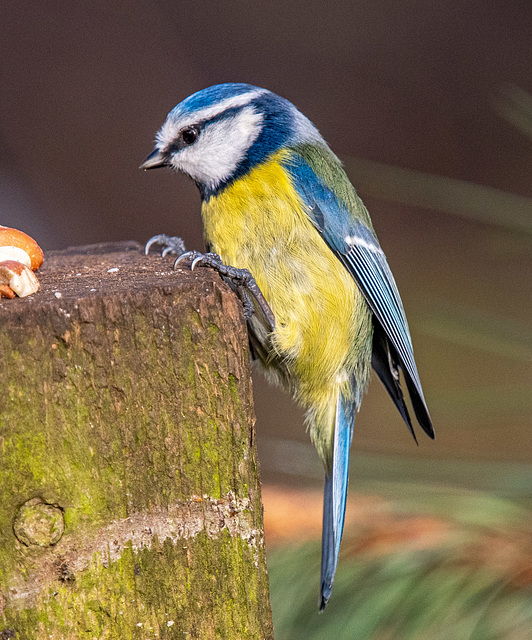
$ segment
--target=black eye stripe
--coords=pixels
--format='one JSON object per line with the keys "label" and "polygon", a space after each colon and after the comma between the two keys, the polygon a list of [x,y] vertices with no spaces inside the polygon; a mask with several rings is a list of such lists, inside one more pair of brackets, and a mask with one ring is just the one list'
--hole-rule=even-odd
{"label": "black eye stripe", "polygon": [[180,130],[175,140],[168,146],[167,151],[169,153],[174,153],[179,151],[185,147],[189,146],[195,143],[203,130],[210,125],[235,116],[241,110],[238,106],[234,108],[230,108],[210,118],[201,120],[192,125],[187,126]]}
{"label": "black eye stripe", "polygon": [[200,124],[186,126],[178,132],[177,136],[172,143],[167,146],[166,153],[171,154],[178,152],[182,149],[193,144],[199,136],[202,128]]}

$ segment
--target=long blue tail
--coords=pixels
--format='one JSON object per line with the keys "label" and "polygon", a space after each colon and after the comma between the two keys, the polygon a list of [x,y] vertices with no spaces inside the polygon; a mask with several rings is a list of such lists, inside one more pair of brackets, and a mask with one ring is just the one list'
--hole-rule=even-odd
{"label": "long blue tail", "polygon": [[340,395],[338,399],[336,411],[332,467],[325,477],[323,516],[321,573],[321,585],[319,609],[323,611],[331,595],[338,559],[344,524],[348,483],[349,453],[353,432],[355,411],[352,401],[347,401]]}

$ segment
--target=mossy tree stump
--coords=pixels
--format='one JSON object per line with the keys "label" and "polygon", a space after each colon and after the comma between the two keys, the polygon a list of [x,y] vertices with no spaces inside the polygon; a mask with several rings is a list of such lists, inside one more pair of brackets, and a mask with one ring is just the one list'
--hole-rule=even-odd
{"label": "mossy tree stump", "polygon": [[207,269],[171,271],[171,258],[144,257],[135,242],[77,248],[49,255],[40,274],[42,290],[31,298],[0,301],[0,638],[54,639],[273,638],[263,543],[261,498],[253,436],[253,409],[245,323],[239,301],[215,273]]}

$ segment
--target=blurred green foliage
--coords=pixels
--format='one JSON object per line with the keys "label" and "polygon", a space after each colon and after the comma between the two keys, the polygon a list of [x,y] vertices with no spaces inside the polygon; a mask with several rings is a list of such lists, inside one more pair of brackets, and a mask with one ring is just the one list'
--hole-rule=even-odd
{"label": "blurred green foliage", "polygon": [[[363,529],[346,531],[332,599],[322,616],[317,611],[320,548],[317,542],[273,548],[268,557],[273,614],[276,640],[526,640],[532,636],[532,513],[510,501],[478,493],[448,494],[432,502],[433,517],[447,528],[444,536],[426,534],[421,544],[412,530],[413,539],[406,539],[386,523],[381,534]],[[419,527],[419,519],[405,517],[405,504],[395,503],[400,530]],[[384,536],[386,544],[379,544],[380,536]],[[408,499],[408,509],[415,505]],[[426,511],[426,500],[420,509]]]}

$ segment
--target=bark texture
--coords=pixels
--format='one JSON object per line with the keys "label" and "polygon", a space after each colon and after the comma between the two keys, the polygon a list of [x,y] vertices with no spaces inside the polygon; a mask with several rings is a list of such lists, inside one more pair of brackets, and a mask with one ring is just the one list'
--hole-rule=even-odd
{"label": "bark texture", "polygon": [[171,258],[144,257],[135,243],[82,247],[48,255],[40,276],[42,290],[30,298],[0,301],[0,638],[40,639],[273,638],[263,542],[261,498],[253,436],[254,419],[246,330],[239,301],[215,273],[207,269],[171,271]]}

